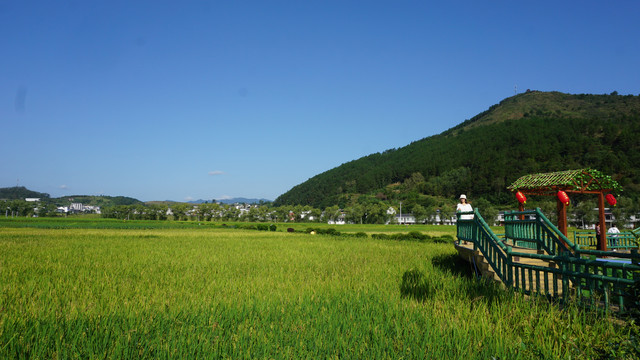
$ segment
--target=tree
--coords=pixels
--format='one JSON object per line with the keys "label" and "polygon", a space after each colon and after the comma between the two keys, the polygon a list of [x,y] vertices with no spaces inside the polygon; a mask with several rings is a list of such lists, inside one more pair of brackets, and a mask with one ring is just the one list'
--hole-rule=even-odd
{"label": "tree", "polygon": [[452,203],[446,202],[440,206],[440,220],[444,225],[445,220],[451,219],[455,213],[455,208]]}
{"label": "tree", "polygon": [[419,172],[414,172],[411,176],[404,181],[404,187],[408,190],[413,190],[422,185],[425,181],[425,179],[423,175]]}
{"label": "tree", "polygon": [[[269,217],[269,211],[270,209],[268,205],[264,204],[263,205],[259,205],[257,208],[257,215],[259,220],[260,218],[260,221],[266,221],[271,220]],[[262,199],[261,202],[263,202]]]}
{"label": "tree", "polygon": [[210,217],[210,204],[206,203],[201,203],[196,206],[195,211],[195,212],[197,216],[197,221],[207,221]]}
{"label": "tree", "polygon": [[186,220],[186,212],[190,209],[191,205],[183,203],[177,203],[173,205],[172,204],[171,209],[173,214],[174,220]]}
{"label": "tree", "polygon": [[224,208],[218,203],[211,203],[210,206],[211,216],[211,220],[220,220],[222,217]]}
{"label": "tree", "polygon": [[483,198],[478,198],[480,199],[475,200],[473,204],[474,208],[478,209],[481,215],[489,226],[494,225],[498,215],[498,210],[487,200]]}
{"label": "tree", "polygon": [[234,205],[227,205],[225,208],[224,214],[223,218],[226,220],[233,221],[237,221],[240,215],[240,210]]}
{"label": "tree", "polygon": [[584,228],[589,224],[593,224],[597,223],[598,219],[598,214],[596,210],[597,205],[595,200],[583,200],[578,203],[572,207],[571,211],[572,217],[576,219],[578,225]]}
{"label": "tree", "polygon": [[312,208],[308,211],[310,211],[309,215],[310,219],[312,216],[313,220],[313,222],[317,222],[321,221],[322,210],[316,208]]}
{"label": "tree", "polygon": [[289,214],[289,206],[285,205],[274,208],[274,213],[275,221],[284,222],[290,221],[289,220],[288,216]]}
{"label": "tree", "polygon": [[254,222],[259,221],[261,220],[259,215],[260,215],[257,207],[255,206],[250,206],[249,211],[244,214],[246,214],[245,217],[248,221]]}
{"label": "tree", "polygon": [[611,210],[612,214],[615,219],[615,223],[617,223],[618,227],[622,228],[626,227],[626,224],[630,221],[630,217],[633,212],[632,210],[633,206],[633,202],[630,198],[626,197],[619,197],[617,200],[617,206],[612,207]]}
{"label": "tree", "polygon": [[167,220],[167,217],[168,205],[164,204],[153,204],[149,206],[151,207],[150,208],[153,213],[155,213],[155,219],[160,220]]}
{"label": "tree", "polygon": [[416,223],[424,223],[427,217],[427,210],[422,206],[418,204],[417,204],[413,207],[412,211],[416,221]]}
{"label": "tree", "polygon": [[355,204],[344,209],[346,214],[346,220],[354,223],[358,223],[362,224],[363,223],[363,219],[365,215],[365,209],[363,205],[359,204]]}
{"label": "tree", "polygon": [[52,217],[57,216],[56,210],[57,210],[56,206],[53,204],[48,202],[44,202],[39,204],[37,208],[37,213],[39,217]]}
{"label": "tree", "polygon": [[538,204],[543,214],[553,223],[557,225],[558,221],[557,206],[557,204],[554,196],[551,200],[544,200],[540,202]]}
{"label": "tree", "polygon": [[147,209],[144,205],[140,204],[135,204],[137,205],[130,205],[131,211],[132,209],[130,219],[138,220],[145,219],[143,220],[148,220],[147,215]]}
{"label": "tree", "polygon": [[340,214],[339,211],[340,211],[339,206],[335,205],[333,206],[327,207],[323,213],[322,218],[324,222],[335,221]]}
{"label": "tree", "polygon": [[366,223],[371,224],[385,224],[388,220],[391,215],[387,214],[387,208],[381,203],[373,203],[365,206]]}

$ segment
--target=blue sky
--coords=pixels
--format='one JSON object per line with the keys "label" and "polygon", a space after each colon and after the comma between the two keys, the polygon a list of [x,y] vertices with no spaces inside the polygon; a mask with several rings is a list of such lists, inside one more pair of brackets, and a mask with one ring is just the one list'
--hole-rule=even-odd
{"label": "blue sky", "polygon": [[0,188],[19,185],[57,197],[68,195],[122,195],[144,200],[182,200],[242,197],[273,199],[315,175],[365,155],[400,147],[450,128],[510,96],[528,89],[574,93],[640,94],[640,3],[636,1],[534,1],[455,1],[437,5],[422,1],[2,1],[0,8]]}

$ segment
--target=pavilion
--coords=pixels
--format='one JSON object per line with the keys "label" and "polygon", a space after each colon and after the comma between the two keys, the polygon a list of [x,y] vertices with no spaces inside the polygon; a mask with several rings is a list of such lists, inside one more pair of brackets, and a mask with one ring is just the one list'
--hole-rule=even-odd
{"label": "pavilion", "polygon": [[[598,239],[597,250],[607,251],[605,212],[605,195],[614,192],[618,192],[622,190],[617,181],[595,169],[585,168],[587,169],[569,170],[556,172],[532,174],[521,177],[506,188],[513,192],[528,195],[556,196],[558,221],[558,229],[567,237],[567,210],[568,202],[560,198],[572,193],[598,195],[599,221],[600,235]],[[525,209],[522,201],[519,205],[520,212]],[[606,195],[608,200],[612,199],[615,205],[615,197]]]}

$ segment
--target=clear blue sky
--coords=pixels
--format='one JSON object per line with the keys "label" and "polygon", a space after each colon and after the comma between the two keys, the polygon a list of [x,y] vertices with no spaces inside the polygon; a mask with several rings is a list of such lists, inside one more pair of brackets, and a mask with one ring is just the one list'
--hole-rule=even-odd
{"label": "clear blue sky", "polygon": [[144,201],[155,200],[223,199],[230,196],[273,199],[316,174],[369,154],[403,146],[455,126],[505,98],[528,89],[574,93],[640,94],[640,1],[452,1],[438,6],[422,1],[1,1],[0,9],[0,187],[21,186],[58,196],[84,194],[134,197]]}

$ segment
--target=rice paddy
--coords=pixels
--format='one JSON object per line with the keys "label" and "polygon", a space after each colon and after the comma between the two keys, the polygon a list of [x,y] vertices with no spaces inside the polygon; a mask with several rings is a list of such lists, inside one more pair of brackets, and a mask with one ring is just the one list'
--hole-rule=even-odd
{"label": "rice paddy", "polygon": [[[446,359],[635,358],[639,355],[638,328],[630,319],[621,320],[569,306],[561,308],[542,299],[530,299],[469,276],[465,264],[458,261],[453,245],[347,237],[315,236],[301,233],[269,232],[202,226],[167,228],[86,228],[6,227],[0,221],[0,358],[48,359],[101,358],[249,358],[264,359],[333,358],[441,358]],[[356,231],[378,232],[364,226]]]}

